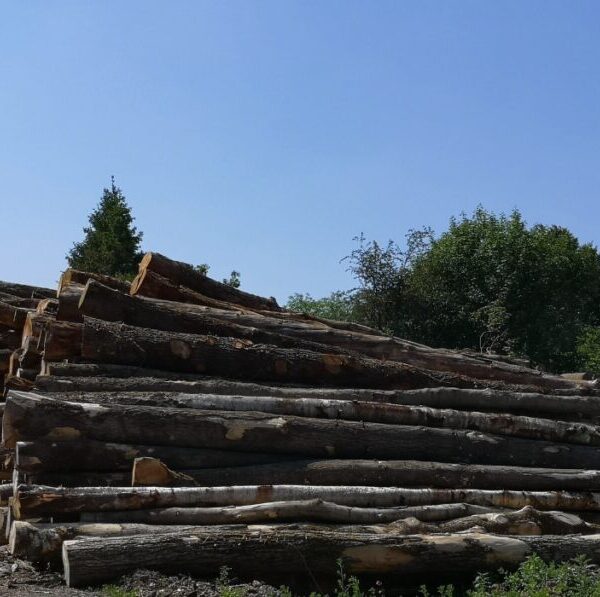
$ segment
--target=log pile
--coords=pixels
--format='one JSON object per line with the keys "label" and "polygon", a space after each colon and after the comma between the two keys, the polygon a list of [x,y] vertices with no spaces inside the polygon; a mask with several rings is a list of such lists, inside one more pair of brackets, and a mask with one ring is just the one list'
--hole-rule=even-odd
{"label": "log pile", "polygon": [[63,569],[69,587],[109,581],[137,567],[212,576],[225,564],[238,576],[290,584],[301,589],[327,589],[340,557],[348,572],[394,583],[418,582],[434,566],[441,575],[513,566],[533,552],[548,560],[562,560],[583,553],[600,564],[600,391],[594,381],[551,376],[503,358],[431,348],[389,336],[357,324],[331,321],[283,310],[274,299],[255,296],[210,279],[188,265],[148,252],[133,283],[70,269],[61,276],[58,291],[0,283],[0,351],[5,399],[2,406],[1,533],[13,554]]}

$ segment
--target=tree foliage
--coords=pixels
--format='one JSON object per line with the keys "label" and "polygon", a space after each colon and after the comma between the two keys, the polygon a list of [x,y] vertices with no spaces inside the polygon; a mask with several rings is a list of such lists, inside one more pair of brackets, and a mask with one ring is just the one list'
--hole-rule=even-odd
{"label": "tree foliage", "polygon": [[572,233],[563,227],[538,225],[529,228],[518,211],[497,215],[480,207],[471,215],[451,219],[448,230],[436,238],[429,228],[408,231],[403,247],[390,240],[386,246],[357,236],[357,247],[343,260],[358,283],[354,290],[315,300],[308,295],[294,295],[287,304],[292,308],[318,314],[335,312],[337,317],[357,321],[395,335],[434,346],[452,348],[467,348],[483,352],[507,354],[528,357],[534,364],[555,372],[582,369],[600,370],[600,258],[594,245],[580,243]]}
{"label": "tree foliage", "polygon": [[142,233],[133,225],[134,219],[124,196],[120,188],[116,186],[113,176],[110,189],[105,188],[99,204],[89,217],[89,226],[84,229],[84,239],[74,245],[67,255],[67,260],[70,267],[87,271],[125,278],[132,278],[136,273],[138,264],[142,256],[141,247]]}
{"label": "tree foliage", "polygon": [[290,296],[285,307],[292,311],[303,313],[326,319],[341,321],[355,321],[357,318],[354,312],[354,300],[351,292],[347,291],[337,291],[326,297],[315,299],[309,293],[305,294],[297,293]]}

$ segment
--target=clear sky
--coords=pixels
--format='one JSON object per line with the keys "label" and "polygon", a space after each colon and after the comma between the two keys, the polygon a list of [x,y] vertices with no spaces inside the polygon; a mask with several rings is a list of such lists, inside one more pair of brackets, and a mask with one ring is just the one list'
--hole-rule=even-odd
{"label": "clear sky", "polygon": [[528,222],[566,225],[584,241],[599,242],[600,202],[600,1],[379,0],[166,1],[6,0],[0,3],[0,279],[51,285],[65,266],[65,256],[114,173],[144,234],[144,247],[192,263],[209,262],[216,277],[241,270],[243,288],[282,299],[298,290],[319,296],[353,284],[339,260],[353,248],[352,238],[361,232],[381,241],[402,239],[407,229],[427,225],[442,232],[451,215],[471,210],[479,203],[497,212],[520,208]]}

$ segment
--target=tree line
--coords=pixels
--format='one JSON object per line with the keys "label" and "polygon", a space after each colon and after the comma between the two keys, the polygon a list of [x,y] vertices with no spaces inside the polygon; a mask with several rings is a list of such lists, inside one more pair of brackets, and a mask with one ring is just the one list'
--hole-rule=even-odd
{"label": "tree line", "polygon": [[[430,228],[408,231],[402,244],[392,240],[383,245],[362,235],[356,238],[356,248],[341,261],[356,281],[355,289],[334,291],[328,297],[316,298],[298,292],[288,298],[287,308],[327,318],[358,322],[406,339],[437,347],[463,349],[525,357],[534,365],[552,372],[587,370],[600,375],[600,256],[595,245],[580,242],[568,229],[558,226],[528,225],[517,209],[509,214],[495,214],[480,207],[470,214],[451,219],[447,230],[436,236]],[[83,240],[74,244],[67,256],[69,267],[132,279],[142,254],[141,244],[143,235],[134,225],[134,219],[125,196],[112,178],[111,188],[105,188],[99,204],[89,217]],[[223,282],[239,288],[241,275],[234,270]],[[206,275],[210,269],[206,263],[196,268]]]}

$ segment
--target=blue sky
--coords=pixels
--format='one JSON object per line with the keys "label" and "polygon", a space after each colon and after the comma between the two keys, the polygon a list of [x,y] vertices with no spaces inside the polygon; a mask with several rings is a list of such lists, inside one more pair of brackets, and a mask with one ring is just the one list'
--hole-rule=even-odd
{"label": "blue sky", "polygon": [[238,269],[245,289],[283,299],[297,290],[319,296],[353,284],[339,260],[353,248],[352,238],[362,232],[374,240],[402,239],[408,229],[428,225],[442,232],[451,216],[481,204],[499,212],[518,207],[528,221],[569,226],[582,241],[598,243],[600,215],[600,3],[592,1],[455,1],[249,0],[198,2],[28,0],[0,3],[0,279],[53,285],[65,264],[64,256],[114,173],[144,234],[144,247],[191,263],[209,262],[216,277]]}

